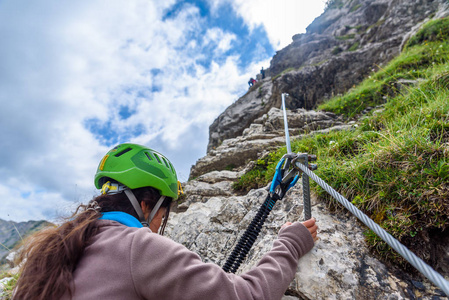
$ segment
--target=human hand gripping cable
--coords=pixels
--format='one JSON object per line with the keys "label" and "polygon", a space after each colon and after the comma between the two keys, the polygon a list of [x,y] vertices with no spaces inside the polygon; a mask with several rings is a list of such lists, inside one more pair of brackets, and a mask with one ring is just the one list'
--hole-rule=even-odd
{"label": "human hand gripping cable", "polygon": [[[312,237],[315,242],[319,239],[317,235],[318,230],[318,226],[316,224],[316,220],[315,218],[311,218],[311,219],[301,222],[308,230],[312,236]],[[285,224],[281,226],[281,229],[289,226],[293,224],[292,222],[286,222]]]}
{"label": "human hand gripping cable", "polygon": [[[286,176],[283,176],[291,163],[292,155],[284,155],[279,162],[276,167],[276,169],[270,189],[270,193],[275,194],[277,189],[279,198],[282,198],[289,189],[294,186],[299,179],[301,175],[299,172],[295,172],[294,173],[292,169]],[[301,223],[308,229],[314,241],[318,240],[317,234],[318,226],[314,223],[316,223],[315,217]],[[281,228],[289,226],[293,224],[292,222],[286,222]]]}

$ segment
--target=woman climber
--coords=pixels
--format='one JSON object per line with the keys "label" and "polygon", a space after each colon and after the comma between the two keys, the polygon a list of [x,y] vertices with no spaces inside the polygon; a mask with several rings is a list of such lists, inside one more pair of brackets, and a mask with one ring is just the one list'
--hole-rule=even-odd
{"label": "woman climber", "polygon": [[227,273],[215,264],[202,262],[199,256],[177,243],[157,233],[163,234],[170,211],[171,202],[178,198],[178,182],[174,168],[168,159],[154,150],[135,144],[121,144],[108,152],[100,162],[95,177],[95,185],[103,193],[85,205],[81,205],[70,219],[59,226],[42,231],[34,235],[21,253],[23,262],[13,299],[181,299],[185,300],[234,299],[280,299],[294,277],[299,258],[312,249],[317,232],[314,218],[302,223],[285,223],[279,232],[278,239],[274,241],[272,250],[265,254],[256,266],[249,271],[239,275]]}

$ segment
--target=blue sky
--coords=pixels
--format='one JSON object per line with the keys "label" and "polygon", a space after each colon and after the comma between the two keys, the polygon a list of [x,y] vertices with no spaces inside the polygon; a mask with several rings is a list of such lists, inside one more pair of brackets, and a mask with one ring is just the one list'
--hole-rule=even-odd
{"label": "blue sky", "polygon": [[78,204],[89,200],[98,192],[93,185],[93,178],[98,162],[107,151],[118,143],[131,142],[147,145],[166,155],[176,167],[180,181],[187,181],[190,168],[198,159],[206,154],[209,126],[220,113],[246,91],[248,78],[256,75],[262,66],[266,68],[275,52],[289,44],[293,35],[305,31],[305,27],[323,11],[325,1],[285,0],[261,0],[157,1],[153,0],[105,1],[89,0],[56,2],[48,0],[25,1],[19,0],[0,0],[0,35],[2,39],[0,50],[0,137],[0,196],[2,200],[1,219],[19,221],[42,219],[52,220],[71,211]]}

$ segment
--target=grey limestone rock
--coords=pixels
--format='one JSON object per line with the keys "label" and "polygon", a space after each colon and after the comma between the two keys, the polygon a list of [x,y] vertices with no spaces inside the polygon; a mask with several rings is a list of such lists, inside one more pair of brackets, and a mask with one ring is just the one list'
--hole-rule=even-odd
{"label": "grey limestone rock", "polygon": [[[299,261],[296,275],[283,300],[304,299],[414,299],[419,297],[423,299],[432,299],[439,292],[426,281],[418,286],[411,281],[399,277],[396,271],[385,265],[370,253],[365,243],[362,227],[353,216],[343,213],[330,213],[323,204],[312,198],[312,214],[317,220],[319,228],[319,239],[312,250]],[[170,219],[166,231],[168,236],[201,256],[204,261],[223,265],[241,235],[252,220],[267,194],[267,187],[251,191],[245,196],[218,196],[209,198],[205,203],[192,203],[185,212],[173,214]],[[238,273],[245,272],[254,266],[266,252],[270,250],[280,228],[286,221],[299,221],[303,219],[302,188],[299,184],[288,192],[283,200],[276,203],[252,249],[238,271]]]}
{"label": "grey limestone rock", "polygon": [[[221,144],[214,149],[209,151],[206,156],[198,160],[195,165],[191,168],[190,178],[196,178],[196,177],[214,170],[224,170],[229,167],[233,168],[243,166],[249,161],[254,160],[261,156],[265,152],[274,149],[285,144],[283,117],[282,110],[275,108],[271,108],[268,112],[257,119],[237,137],[224,140]],[[290,133],[293,138],[302,134],[337,126],[343,125],[336,115],[329,113],[304,110],[305,109],[297,109],[287,111]]]}
{"label": "grey limestone rock", "polygon": [[446,0],[338,0],[309,26],[306,33],[295,35],[291,44],[276,53],[267,72],[267,78],[258,84],[221,114],[209,128],[209,136],[208,153],[220,145],[224,140],[237,137],[257,119],[274,107],[280,107],[282,92],[290,95],[286,106],[291,109],[301,108],[312,109],[318,104],[331,97],[345,92],[398,54],[409,37],[418,30],[423,23],[431,18],[439,18],[449,15],[449,5]]}
{"label": "grey limestone rock", "polygon": [[243,96],[230,106],[210,125],[209,129],[210,135],[209,140],[215,141],[208,144],[208,151],[219,145],[223,140],[231,138],[241,134],[245,128],[249,127],[253,120],[267,112],[271,106],[268,103],[271,96],[272,84],[271,80],[267,78],[253,87]]}

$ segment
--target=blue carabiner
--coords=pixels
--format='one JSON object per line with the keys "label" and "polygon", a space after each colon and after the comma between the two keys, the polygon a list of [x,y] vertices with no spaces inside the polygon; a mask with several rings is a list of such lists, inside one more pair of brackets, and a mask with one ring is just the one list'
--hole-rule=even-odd
{"label": "blue carabiner", "polygon": [[270,189],[270,193],[274,193],[275,191],[276,187],[280,185],[282,181],[282,166],[285,160],[285,159],[283,156],[276,167],[276,171],[274,175]]}
{"label": "blue carabiner", "polygon": [[[284,155],[279,162],[276,167],[276,171],[273,178],[272,183],[270,187],[270,193],[274,193],[277,187],[282,184],[283,179],[282,176],[285,175],[282,169],[282,167],[285,161],[285,157]],[[297,174],[289,184],[285,187],[285,190],[282,190],[282,194],[284,194],[292,187],[297,183],[300,177],[300,174]]]}

